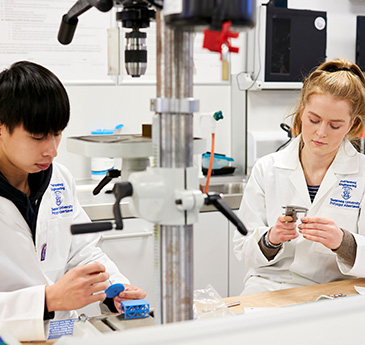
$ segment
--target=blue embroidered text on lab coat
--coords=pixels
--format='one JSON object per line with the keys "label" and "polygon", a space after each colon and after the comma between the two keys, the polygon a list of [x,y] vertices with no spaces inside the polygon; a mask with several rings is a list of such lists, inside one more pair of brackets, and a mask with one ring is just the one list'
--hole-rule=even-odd
{"label": "blue embroidered text on lab coat", "polygon": [[73,212],[73,205],[66,205],[68,206],[63,206],[51,208],[52,212],[52,214],[56,215],[59,214],[68,213]]}
{"label": "blue embroidered text on lab coat", "polygon": [[330,205],[331,205],[339,207],[353,208],[357,208],[357,210],[360,206],[360,202],[347,201],[333,198],[330,198]]}
{"label": "blue embroidered text on lab coat", "polygon": [[342,199],[330,198],[330,202],[329,204],[337,207],[354,208],[359,209],[360,205],[360,202],[353,201],[349,201],[349,200],[352,196],[352,191],[357,188],[357,181],[343,180],[339,181],[339,186],[342,187],[342,193],[341,195]]}

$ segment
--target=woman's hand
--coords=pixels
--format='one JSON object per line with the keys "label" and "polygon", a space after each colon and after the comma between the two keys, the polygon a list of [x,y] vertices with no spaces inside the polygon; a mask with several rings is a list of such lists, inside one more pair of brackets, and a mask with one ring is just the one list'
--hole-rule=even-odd
{"label": "woman's hand", "polygon": [[322,217],[301,217],[302,224],[299,225],[299,231],[305,239],[320,243],[332,250],[337,249],[341,245],[343,238],[344,234],[342,230],[338,227],[334,221],[330,219]]}
{"label": "woman's hand", "polygon": [[280,215],[282,216],[279,216],[276,223],[274,227],[272,227],[269,231],[268,238],[270,242],[274,245],[277,245],[284,242],[294,239],[298,237],[298,234],[296,230],[296,224],[297,223],[293,222],[293,218],[290,216]]}
{"label": "woman's hand", "polygon": [[114,304],[118,312],[121,313],[121,301],[126,301],[130,300],[143,299],[146,297],[146,292],[140,288],[137,287],[132,285],[127,284],[123,284],[125,288],[125,290],[124,291],[119,293],[119,295],[113,298],[114,302]]}

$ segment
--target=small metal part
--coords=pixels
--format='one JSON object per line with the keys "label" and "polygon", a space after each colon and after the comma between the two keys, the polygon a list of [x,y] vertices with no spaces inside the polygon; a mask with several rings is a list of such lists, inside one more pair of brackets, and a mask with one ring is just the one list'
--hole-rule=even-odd
{"label": "small metal part", "polygon": [[287,205],[289,206],[283,206],[281,207],[285,209],[283,214],[287,216],[291,216],[293,219],[292,223],[293,222],[296,222],[298,218],[297,217],[297,213],[304,213],[304,216],[308,215],[307,214],[308,209],[304,207],[291,205]]}
{"label": "small metal part", "polygon": [[81,322],[86,322],[88,319],[87,315],[86,315],[83,313],[78,316],[78,321]]}
{"label": "small metal part", "polygon": [[238,306],[240,305],[240,301],[236,301],[231,303],[226,304],[226,305],[228,308]]}
{"label": "small metal part", "polygon": [[342,293],[339,293],[335,294],[329,295],[329,297],[334,298],[346,297],[347,295]]}

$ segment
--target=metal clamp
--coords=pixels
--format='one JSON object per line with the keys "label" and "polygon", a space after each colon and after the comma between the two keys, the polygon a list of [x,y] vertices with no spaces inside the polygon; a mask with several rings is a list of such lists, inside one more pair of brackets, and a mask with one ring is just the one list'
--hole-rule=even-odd
{"label": "metal clamp", "polygon": [[308,209],[304,207],[291,205],[287,205],[289,206],[283,206],[281,207],[285,209],[285,211],[283,214],[287,216],[291,216],[293,218],[293,222],[296,222],[298,218],[297,217],[297,213],[304,213],[304,216],[308,215],[307,214]]}
{"label": "metal clamp", "polygon": [[199,111],[199,101],[195,99],[191,98],[178,99],[172,98],[158,98],[154,99],[151,99],[151,107],[150,105],[151,111],[158,113],[176,113],[180,114],[187,113],[193,113]]}

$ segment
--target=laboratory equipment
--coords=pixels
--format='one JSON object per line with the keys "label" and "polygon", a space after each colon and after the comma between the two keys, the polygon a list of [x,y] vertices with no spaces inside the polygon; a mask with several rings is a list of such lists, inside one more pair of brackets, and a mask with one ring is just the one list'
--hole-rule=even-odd
{"label": "laboratory equipment", "polygon": [[242,89],[260,89],[266,86],[271,86],[273,82],[279,82],[283,85],[286,81],[294,86],[296,82],[299,89],[304,77],[315,67],[326,60],[327,34],[327,13],[324,11],[314,11],[310,10],[296,9],[280,6],[274,1],[270,1],[266,4],[260,4],[257,11],[258,15],[258,24],[255,29],[248,33],[248,64],[247,73],[240,74],[240,84]]}
{"label": "laboratory equipment", "polygon": [[[193,113],[198,111],[198,101],[193,98],[193,55],[194,19],[184,15],[191,9],[197,10],[205,19],[198,24],[221,30],[223,24],[232,19],[234,25],[250,28],[254,23],[255,1],[244,0],[236,1],[207,1],[203,2],[166,0],[162,1],[115,1],[116,6],[122,6],[121,12],[140,6],[145,8],[151,5],[156,8],[157,43],[157,84],[156,99],[151,101],[151,108],[155,113],[153,120],[152,150],[154,158],[153,164],[145,170],[130,174],[128,182],[116,183],[113,188],[115,199],[113,210],[116,222],[105,222],[72,225],[71,230],[73,234],[112,229],[123,229],[123,222],[119,203],[123,197],[130,197],[132,205],[138,216],[156,224],[155,232],[158,274],[160,295],[160,303],[157,309],[157,318],[162,324],[193,319],[192,303],[193,299],[192,269],[193,265],[193,224],[197,221],[200,208],[205,204],[212,204],[228,217],[244,236],[247,232],[241,221],[224,202],[219,194],[212,193],[204,194],[199,190],[198,179],[198,169],[193,166]],[[71,41],[76,27],[75,19],[83,11],[77,11],[72,8],[63,20],[59,37],[67,36],[65,41]],[[122,155],[117,142],[111,140],[109,156]],[[85,10],[91,4],[97,7],[99,0],[80,1],[76,2]],[[173,20],[178,15],[183,15],[184,20]],[[245,18],[241,21],[237,20],[237,16]],[[124,16],[118,12],[117,19]],[[136,23],[141,27],[145,24]],[[88,144],[93,143],[87,138]],[[160,8],[163,4],[163,14]],[[94,154],[98,149],[96,144]]]}
{"label": "laboratory equipment", "polygon": [[66,45],[71,43],[78,23],[78,16],[88,10],[93,6],[103,12],[107,12],[114,6],[122,9],[116,13],[116,20],[120,22],[124,28],[133,29],[125,34],[126,42],[124,55],[126,72],[133,77],[139,77],[145,73],[147,66],[147,53],[146,40],[147,34],[139,30],[150,27],[150,20],[155,18],[155,8],[151,8],[151,3],[157,8],[161,8],[162,1],[157,0],[151,1],[143,0],[78,0],[74,6],[62,18],[61,25],[59,31],[58,38],[59,42]]}
{"label": "laboratory equipment", "polygon": [[284,207],[284,212],[283,214],[287,216],[291,216],[293,218],[293,222],[296,222],[298,218],[297,217],[297,213],[303,213],[305,217],[307,214],[308,209],[304,207],[298,206],[289,205],[287,206],[282,206],[283,209]]}
{"label": "laboratory equipment", "polygon": [[360,67],[362,71],[365,71],[365,16],[357,16],[356,19],[357,19],[356,24],[356,51],[355,60],[356,64]]}

